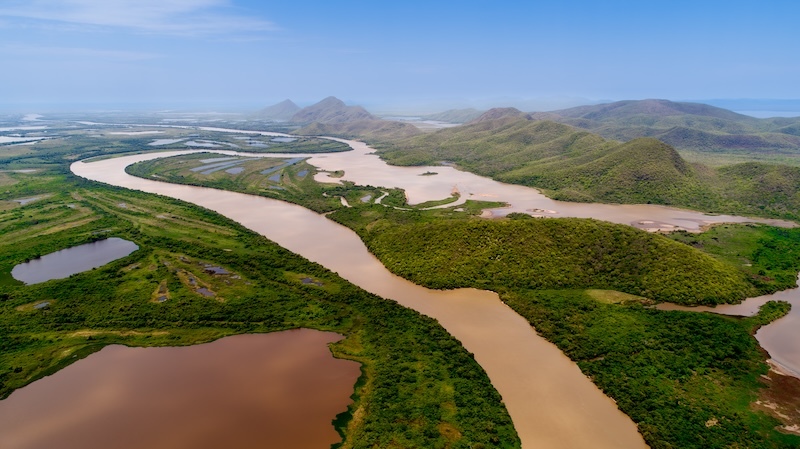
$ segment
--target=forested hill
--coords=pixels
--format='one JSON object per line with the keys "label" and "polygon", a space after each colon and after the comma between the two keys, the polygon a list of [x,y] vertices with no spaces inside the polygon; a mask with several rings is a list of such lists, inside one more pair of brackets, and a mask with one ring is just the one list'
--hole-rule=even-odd
{"label": "forested hill", "polygon": [[610,139],[625,140],[641,137],[654,137],[677,148],[698,151],[723,151],[740,150],[763,151],[800,151],[800,118],[779,118],[759,119],[705,104],[649,99],[651,100],[623,101],[605,104],[584,106],[555,111],[531,114],[534,119],[550,120],[589,130]]}
{"label": "forested hill", "polygon": [[716,169],[697,164],[689,164],[670,146],[652,138],[638,138],[625,143],[609,140],[585,130],[550,121],[534,120],[510,110],[491,110],[470,124],[403,139],[386,140],[379,147],[379,154],[393,165],[437,165],[443,162],[455,163],[459,168],[506,182],[541,188],[551,197],[567,201],[622,203],[651,203],[687,207],[713,213],[728,213],[798,220],[800,216],[800,168],[758,163],[740,164]]}
{"label": "forested hill", "polygon": [[617,290],[658,300],[687,304],[712,304],[739,301],[756,292],[742,274],[733,267],[686,245],[628,227],[592,220],[568,219],[531,219],[495,221],[476,220],[375,226],[361,233],[373,253],[392,271],[415,282],[432,288],[449,289],[468,286],[483,288],[564,289],[595,288]]}

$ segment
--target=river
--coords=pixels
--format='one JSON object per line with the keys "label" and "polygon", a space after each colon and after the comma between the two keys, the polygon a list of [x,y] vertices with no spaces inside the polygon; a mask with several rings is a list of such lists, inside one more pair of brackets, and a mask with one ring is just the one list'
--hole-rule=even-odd
{"label": "river", "polygon": [[[266,198],[205,188],[172,184],[132,177],[124,172],[125,166],[141,161],[193,152],[177,151],[123,157],[88,163],[75,162],[71,170],[79,176],[114,185],[168,196],[197,204],[222,214],[265,236],[286,248],[324,266],[366,290],[435,318],[475,356],[502,397],[525,448],[629,448],[646,447],[633,422],[607,397],[556,347],[537,335],[527,322],[499,300],[495,293],[470,289],[443,291],[425,289],[390,273],[367,249],[354,232],[302,207]],[[327,171],[345,170],[342,179],[361,185],[403,188],[412,204],[449,197],[454,190],[460,193],[459,203],[472,199],[507,202],[509,207],[490,211],[496,216],[516,211],[545,216],[594,218],[651,230],[699,229],[711,223],[753,221],[785,226],[795,226],[790,222],[730,216],[715,216],[687,210],[654,205],[613,205],[557,202],[528,187],[505,184],[448,167],[403,167],[389,166],[373,154],[374,150],[362,142],[334,139],[349,144],[354,151],[323,154],[308,154],[310,164]],[[214,150],[219,153],[266,157],[296,157],[300,155],[254,154]],[[253,133],[253,131],[201,128],[210,131]],[[319,181],[338,182],[322,173],[317,175]],[[265,135],[280,136],[284,134],[261,132]],[[437,172],[432,176],[421,176],[427,172]]]}
{"label": "river", "polygon": [[[502,216],[512,212],[522,212],[537,216],[591,218],[632,226],[651,231],[661,230],[668,231],[681,229],[697,231],[710,224],[726,222],[730,223],[755,222],[785,227],[796,227],[795,223],[783,220],[741,217],[730,215],[712,215],[690,210],[647,204],[630,205],[564,202],[550,199],[536,189],[519,185],[507,184],[448,166],[429,166],[407,167],[389,165],[374,154],[375,150],[365,143],[351,140],[325,137],[351,146],[352,151],[304,155],[292,154],[276,155],[247,153],[252,156],[293,157],[306,156],[310,164],[329,172],[344,170],[344,176],[332,179],[325,173],[318,173],[314,179],[323,182],[334,182],[351,181],[355,184],[404,189],[410,205],[447,198],[455,191],[460,193],[459,200],[444,207],[461,204],[468,199],[503,202],[509,206],[488,211],[491,215]],[[203,127],[207,131],[247,133],[274,136],[291,136],[287,134]],[[435,171],[436,175],[424,176],[429,172]],[[225,154],[236,154],[230,152],[220,151]]]}
{"label": "river", "polygon": [[70,167],[76,175],[109,184],[163,195],[197,204],[220,213],[263,235],[287,249],[322,265],[366,290],[435,318],[472,353],[502,397],[525,448],[642,448],[646,446],[634,423],[581,372],[579,368],[556,347],[536,334],[527,321],[504,304],[495,293],[471,289],[444,291],[426,289],[392,274],[372,255],[354,232],[303,207],[267,198],[206,188],[172,184],[133,177],[124,172],[125,167],[136,162],[187,153],[180,151],[127,156],[87,163],[77,162]]}

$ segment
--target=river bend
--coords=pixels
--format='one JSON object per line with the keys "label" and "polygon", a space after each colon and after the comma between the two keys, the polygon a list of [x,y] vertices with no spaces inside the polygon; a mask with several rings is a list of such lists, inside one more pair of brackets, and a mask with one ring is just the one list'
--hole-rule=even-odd
{"label": "river bend", "polygon": [[287,249],[322,265],[364,289],[436,319],[473,354],[503,398],[524,448],[606,448],[610,449],[647,447],[633,422],[606,396],[555,346],[536,334],[527,321],[504,304],[495,293],[471,289],[444,291],[426,289],[391,273],[372,255],[355,232],[303,207],[267,198],[207,188],[172,184],[133,177],[124,172],[125,167],[136,162],[187,153],[192,151],[177,151],[128,156],[87,163],[77,161],[70,168],[78,176],[113,185],[167,196],[196,204],[222,214],[263,235]]}

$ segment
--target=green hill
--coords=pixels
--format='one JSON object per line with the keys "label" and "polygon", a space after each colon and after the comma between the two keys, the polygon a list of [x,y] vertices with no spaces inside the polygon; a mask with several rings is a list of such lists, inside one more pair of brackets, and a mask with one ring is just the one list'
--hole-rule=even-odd
{"label": "green hill", "polygon": [[567,157],[598,149],[607,142],[599,136],[564,125],[552,122],[536,122],[511,116],[492,120],[478,121],[474,123],[418,136],[413,138],[384,144],[380,146],[379,153],[392,164],[401,165],[435,165],[442,161],[456,162],[459,166],[482,175],[494,176],[530,163],[553,157]]}
{"label": "green hill", "polygon": [[686,245],[629,227],[591,220],[567,219],[494,220],[476,220],[373,226],[364,234],[369,248],[391,271],[422,285],[443,289],[470,286],[482,288],[566,289],[581,289],[590,288],[615,290],[659,300],[688,304],[713,304],[738,301],[756,292],[741,273],[731,266]]}
{"label": "green hill", "polygon": [[379,154],[390,163],[398,165],[436,165],[444,162],[455,163],[459,168],[502,181],[544,189],[549,196],[562,200],[586,202],[623,203],[651,203],[686,207],[713,213],[729,213],[798,220],[800,215],[800,168],[758,163],[739,164],[717,169],[698,164],[689,164],[672,147],[653,138],[638,138],[625,143],[608,140],[590,132],[555,122],[531,120],[511,114],[494,120],[477,121],[470,124],[403,139],[385,141],[379,147]]}
{"label": "green hill", "polygon": [[764,152],[800,151],[800,118],[760,119],[740,114],[724,109],[704,104],[651,99],[636,101],[623,101],[605,104],[585,106],[543,113],[533,113],[532,118],[539,120],[551,120],[589,130],[610,139],[625,140],[641,137],[654,137],[677,148],[686,150],[722,152],[733,150],[744,150]]}

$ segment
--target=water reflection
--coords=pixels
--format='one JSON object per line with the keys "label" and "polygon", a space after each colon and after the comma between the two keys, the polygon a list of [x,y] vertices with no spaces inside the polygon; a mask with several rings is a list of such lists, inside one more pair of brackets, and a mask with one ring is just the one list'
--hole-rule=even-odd
{"label": "water reflection", "polygon": [[95,268],[103,266],[113,261],[129,255],[138,249],[138,245],[130,241],[114,237],[77,246],[51,253],[14,267],[11,272],[12,277],[29,285],[43,282],[54,279],[60,279]]}

